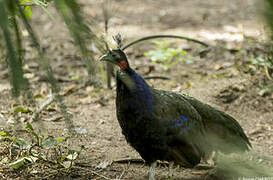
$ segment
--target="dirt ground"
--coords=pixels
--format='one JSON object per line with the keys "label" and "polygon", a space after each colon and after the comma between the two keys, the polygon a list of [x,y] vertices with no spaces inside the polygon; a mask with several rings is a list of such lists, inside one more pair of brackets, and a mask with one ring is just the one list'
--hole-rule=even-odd
{"label": "dirt ground", "polygon": [[[32,24],[38,34],[63,92],[77,90],[64,97],[64,102],[72,116],[73,124],[78,128],[78,134],[70,140],[71,146],[76,148],[80,145],[84,145],[87,149],[80,155],[80,162],[85,164],[87,168],[80,170],[72,175],[64,177],[56,176],[47,179],[107,179],[148,179],[148,167],[141,162],[119,163],[114,161],[127,158],[136,159],[140,158],[137,152],[127,144],[121,132],[115,113],[115,82],[112,83],[113,89],[107,89],[104,81],[103,88],[97,88],[88,85],[78,89],[77,88],[83,85],[88,76],[83,61],[81,61],[78,49],[74,46],[67,30],[54,8],[48,8],[56,18],[52,20],[43,12],[38,9],[34,9]],[[193,58],[194,64],[180,63],[167,71],[162,65],[151,63],[149,57],[144,57],[143,53],[155,47],[146,42],[128,49],[127,52],[132,65],[142,76],[147,74],[149,65],[155,69],[147,75],[163,75],[170,77],[170,80],[146,80],[150,85],[159,89],[183,92],[230,114],[238,120],[252,143],[255,152],[268,156],[273,156],[273,94],[263,97],[259,95],[260,85],[266,78],[263,71],[258,71],[253,76],[244,65],[251,58],[246,55],[237,56],[230,52],[216,49],[208,53],[206,57],[200,58],[197,53],[204,48],[195,44],[179,40],[170,40],[177,47],[186,49]],[[258,9],[260,5],[254,0],[243,1],[239,0],[219,1],[215,0],[174,0],[170,1],[156,0],[141,0],[135,1],[115,0],[110,5],[113,9],[109,32],[113,34],[119,32],[123,35],[126,42],[146,35],[163,34],[175,34],[199,39],[210,44],[224,46],[228,48],[255,49],[260,50],[259,42],[264,41],[264,29]],[[1,64],[0,83],[0,112],[6,119],[0,118],[0,129],[6,129],[12,126],[12,111],[17,104],[11,97],[6,65]],[[27,55],[26,65],[28,64],[27,72],[35,75],[29,79],[34,95],[41,94],[46,95],[50,93],[50,86],[45,82],[43,73],[39,70],[37,57],[30,44],[25,44]],[[39,127],[42,123],[43,130],[58,136],[64,136],[69,134],[66,128],[64,119],[55,102],[51,104],[53,111],[42,111],[41,122],[33,125]],[[100,4],[96,1],[81,1],[87,19],[93,17],[99,27],[103,28],[103,19]],[[207,170],[176,168],[174,172],[174,179],[204,179]],[[156,170],[156,179],[168,179],[168,167],[162,163]],[[11,179],[22,179],[26,178],[12,174],[11,176],[1,176]],[[20,120],[27,123],[31,115],[25,115]],[[37,101],[38,107],[46,101],[47,97]]]}

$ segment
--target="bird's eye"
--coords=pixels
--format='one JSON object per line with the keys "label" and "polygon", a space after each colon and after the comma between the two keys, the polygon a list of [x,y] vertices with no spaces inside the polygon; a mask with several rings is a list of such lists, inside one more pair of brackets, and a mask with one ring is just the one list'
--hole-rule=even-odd
{"label": "bird's eye", "polygon": [[113,54],[114,59],[115,58],[119,58],[118,54]]}

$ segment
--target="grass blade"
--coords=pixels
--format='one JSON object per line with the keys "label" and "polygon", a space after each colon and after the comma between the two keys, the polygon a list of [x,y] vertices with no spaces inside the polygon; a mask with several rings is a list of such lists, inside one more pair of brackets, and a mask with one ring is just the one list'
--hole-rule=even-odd
{"label": "grass blade", "polygon": [[[12,91],[14,96],[17,97],[20,95],[20,91],[24,89],[26,89],[26,85],[27,85],[26,81],[23,77],[22,63],[20,59],[18,58],[16,50],[13,45],[13,43],[12,38],[11,40],[12,35],[9,28],[8,17],[8,12],[6,8],[12,8],[12,1],[8,1],[0,0],[0,25],[3,32],[3,34],[5,41],[7,50],[9,70],[10,78],[11,83],[13,87],[13,91]],[[19,39],[17,36],[17,48],[21,50]],[[15,30],[16,31],[19,29]]]}

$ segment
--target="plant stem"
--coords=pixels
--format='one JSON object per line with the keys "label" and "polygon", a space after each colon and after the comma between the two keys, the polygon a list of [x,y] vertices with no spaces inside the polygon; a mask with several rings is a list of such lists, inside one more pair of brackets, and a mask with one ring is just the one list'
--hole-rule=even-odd
{"label": "plant stem", "polygon": [[147,40],[159,38],[170,38],[183,39],[185,40],[194,42],[202,45],[206,47],[209,47],[210,45],[204,42],[200,41],[196,39],[191,38],[183,36],[173,35],[151,35],[153,36],[149,36],[143,37],[139,39],[133,41],[129,43],[120,49],[124,50],[133,45],[140,42]]}

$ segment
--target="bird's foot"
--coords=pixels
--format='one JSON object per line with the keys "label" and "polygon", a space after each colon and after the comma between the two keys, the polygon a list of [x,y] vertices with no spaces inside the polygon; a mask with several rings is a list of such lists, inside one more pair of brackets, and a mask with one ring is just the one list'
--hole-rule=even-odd
{"label": "bird's foot", "polygon": [[174,162],[169,162],[169,180],[173,180],[173,168]]}
{"label": "bird's foot", "polygon": [[214,168],[212,169],[211,169],[206,172],[205,171],[204,178],[205,180],[212,179],[218,179],[216,174],[217,172],[218,171]]}
{"label": "bird's foot", "polygon": [[149,180],[155,180],[155,170],[157,163],[156,161],[154,162],[150,165],[149,178]]}

